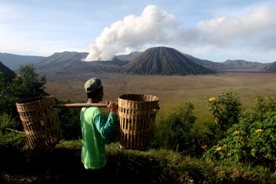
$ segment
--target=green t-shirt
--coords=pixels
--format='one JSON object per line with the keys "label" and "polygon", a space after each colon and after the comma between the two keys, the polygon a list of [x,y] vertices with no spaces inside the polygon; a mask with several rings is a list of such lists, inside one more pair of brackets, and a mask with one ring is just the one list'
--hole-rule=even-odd
{"label": "green t-shirt", "polygon": [[105,140],[109,137],[112,132],[116,130],[117,124],[117,117],[115,113],[110,112],[106,121],[98,107],[90,107],[88,108],[82,108],[80,114],[81,127],[82,137],[82,141],[81,160],[83,164],[86,169],[98,169],[104,167],[106,163]]}

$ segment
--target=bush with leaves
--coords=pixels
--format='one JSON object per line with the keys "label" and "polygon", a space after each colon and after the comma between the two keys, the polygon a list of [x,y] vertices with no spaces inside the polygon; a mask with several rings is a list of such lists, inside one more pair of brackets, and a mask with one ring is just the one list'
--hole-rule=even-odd
{"label": "bush with leaves", "polygon": [[[274,109],[269,107],[275,107],[276,103],[272,98],[268,98],[260,100],[259,97],[254,111],[246,114],[243,118],[240,118],[239,122],[235,124],[227,130],[226,136],[227,137],[219,141],[217,145],[213,147],[205,153],[204,157],[211,159],[215,158],[221,160],[226,159],[238,162],[245,162],[258,165],[262,165],[271,169],[276,169],[276,113]],[[266,108],[266,112],[262,111]]]}
{"label": "bush with leaves", "polygon": [[1,71],[0,74],[0,108],[0,113],[6,113],[10,114],[12,108],[14,112],[15,104],[13,103],[17,100],[16,99],[12,94],[12,89],[13,83],[9,82],[6,81],[5,78],[4,74]]}
{"label": "bush with leaves", "polygon": [[193,128],[196,118],[193,113],[194,108],[193,104],[189,102],[182,105],[173,113],[166,119],[162,120],[157,124],[153,143],[153,147],[159,147],[167,149],[176,150],[186,154],[195,154],[196,147],[195,140],[194,130]]}
{"label": "bush with leaves", "polygon": [[221,94],[216,98],[214,97],[209,98],[207,102],[208,104],[208,108],[211,112],[214,117],[215,122],[218,127],[212,126],[211,128],[217,130],[216,135],[219,139],[225,136],[224,134],[226,134],[224,132],[234,124],[237,123],[241,114],[241,104],[238,96],[232,92],[225,92]]}
{"label": "bush with leaves", "polygon": [[17,112],[16,110],[15,103],[18,102],[23,99],[35,97],[45,95],[48,93],[44,92],[44,86],[46,82],[46,80],[45,76],[41,76],[35,72],[34,66],[30,64],[26,65],[24,65],[20,66],[18,78],[17,76],[13,81],[9,83],[4,81],[4,77],[0,75],[0,87],[1,109],[0,113],[5,113],[9,114],[13,117],[17,117]]}
{"label": "bush with leaves", "polygon": [[1,136],[6,133],[10,132],[10,129],[14,129],[16,127],[16,123],[14,119],[12,119],[12,117],[7,114],[4,113],[0,115],[0,136]]}
{"label": "bush with leaves", "polygon": [[16,132],[15,127],[16,129],[16,122],[12,117],[5,113],[0,115],[0,148],[6,148],[10,146],[16,148],[23,148],[26,142],[25,135],[19,132]]}
{"label": "bush with leaves", "polygon": [[44,90],[44,86],[46,83],[46,77],[38,74],[35,71],[35,69],[33,65],[31,64],[26,64],[28,65],[24,65],[20,66],[19,71],[19,77],[17,81],[16,80],[18,86],[17,91],[18,89],[18,95],[21,99],[30,98],[47,94]]}
{"label": "bush with leaves", "polygon": [[197,133],[197,141],[205,151],[217,144],[219,140],[226,137],[226,133],[227,129],[231,127],[234,124],[238,122],[242,112],[241,109],[241,104],[239,99],[237,95],[232,92],[224,92],[220,94],[219,94],[217,98],[215,97],[210,97],[207,101],[208,108],[209,110],[212,114],[214,118],[214,121],[208,121],[203,123],[207,127],[207,131],[201,132],[203,131],[198,130]]}
{"label": "bush with leaves", "polygon": [[58,113],[60,121],[61,121],[61,127],[63,138],[67,140],[71,140],[78,139],[81,137],[80,120],[79,116],[80,112],[80,109],[60,109]]}
{"label": "bush with leaves", "polygon": [[252,113],[250,118],[253,119],[263,120],[262,119],[266,112],[272,112],[276,111],[276,102],[272,97],[268,97],[258,96],[256,99],[255,106]]}

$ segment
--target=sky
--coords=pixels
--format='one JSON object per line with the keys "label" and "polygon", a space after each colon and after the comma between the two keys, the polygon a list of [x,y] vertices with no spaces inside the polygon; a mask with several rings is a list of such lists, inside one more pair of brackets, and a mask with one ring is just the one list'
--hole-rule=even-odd
{"label": "sky", "polygon": [[218,62],[222,62],[228,59],[239,59],[266,63],[276,61],[276,0],[154,0],[48,0],[0,0],[0,52],[24,55],[49,56],[57,52],[72,51],[89,53],[85,61],[108,60],[117,54],[127,54],[133,51],[143,51],[151,47],[162,46],[171,47],[183,53],[199,58]]}

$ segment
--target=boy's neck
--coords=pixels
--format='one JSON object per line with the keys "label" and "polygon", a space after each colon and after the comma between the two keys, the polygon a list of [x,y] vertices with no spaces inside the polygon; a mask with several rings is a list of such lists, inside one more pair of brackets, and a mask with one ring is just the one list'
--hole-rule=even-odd
{"label": "boy's neck", "polygon": [[89,98],[88,97],[87,103],[98,103],[99,101],[100,100]]}

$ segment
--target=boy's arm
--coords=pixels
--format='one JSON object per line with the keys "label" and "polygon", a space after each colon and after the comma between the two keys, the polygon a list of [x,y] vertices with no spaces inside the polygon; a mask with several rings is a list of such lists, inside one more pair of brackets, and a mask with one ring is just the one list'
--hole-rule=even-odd
{"label": "boy's arm", "polygon": [[104,116],[101,114],[97,115],[94,120],[97,129],[105,140],[118,128],[118,119],[117,115],[113,112],[110,112],[106,121],[105,120]]}

